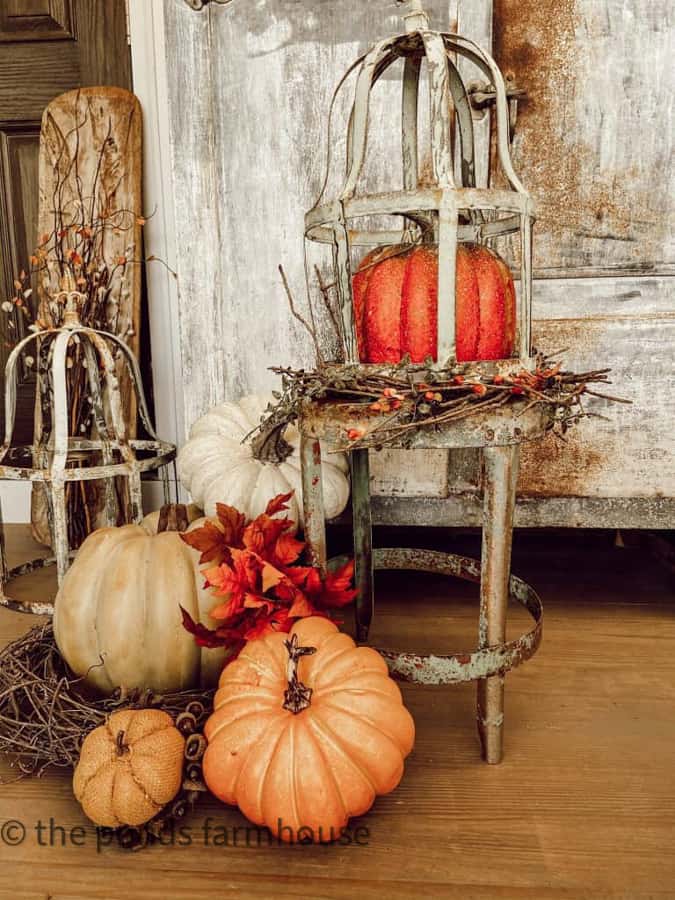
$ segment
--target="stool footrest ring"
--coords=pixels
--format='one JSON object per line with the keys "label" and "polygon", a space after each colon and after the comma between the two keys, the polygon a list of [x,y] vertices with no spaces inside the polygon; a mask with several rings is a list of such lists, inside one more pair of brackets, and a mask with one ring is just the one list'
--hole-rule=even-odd
{"label": "stool footrest ring", "polygon": [[[56,565],[56,557],[46,555],[21,564],[8,571],[5,586],[0,582],[0,605],[17,612],[41,616],[53,616],[54,610],[54,599],[21,602],[13,599],[4,593],[4,587],[14,579],[18,578],[47,567]],[[75,552],[71,550],[70,557],[74,558]]]}
{"label": "stool footrest ring", "polygon": [[[392,677],[402,681],[427,684],[445,684],[465,682],[502,675],[531,657],[537,650],[541,640],[543,611],[541,600],[535,591],[520,578],[511,575],[509,585],[509,599],[523,605],[531,615],[535,623],[532,629],[514,640],[469,652],[428,654],[373,647],[386,661]],[[480,583],[480,560],[449,553],[411,548],[385,548],[373,550],[373,562],[375,570],[412,570],[452,576]]]}

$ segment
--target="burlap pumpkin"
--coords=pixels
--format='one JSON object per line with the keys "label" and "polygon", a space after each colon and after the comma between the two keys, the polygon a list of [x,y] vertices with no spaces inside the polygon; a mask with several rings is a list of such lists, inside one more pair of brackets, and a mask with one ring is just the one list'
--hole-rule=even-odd
{"label": "burlap pumpkin", "polygon": [[141,710],[122,710],[112,714],[106,723],[89,733],[83,743],[78,764],[73,776],[73,790],[85,813],[95,824],[108,827],[118,827],[124,825],[140,825],[148,821],[176,796],[181,787],[185,739],[174,726],[171,716],[161,710],[145,709]]}

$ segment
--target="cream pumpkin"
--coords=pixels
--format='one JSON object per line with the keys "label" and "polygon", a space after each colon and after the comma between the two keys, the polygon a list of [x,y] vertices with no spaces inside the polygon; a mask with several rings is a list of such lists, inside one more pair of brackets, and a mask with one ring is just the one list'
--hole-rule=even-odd
{"label": "cream pumpkin", "polygon": [[[215,602],[200,573],[199,554],[182,541],[177,531],[157,532],[157,514],[151,514],[140,525],[100,528],[86,538],[64,580],[55,600],[54,633],[58,648],[72,670],[101,692],[109,695],[116,687],[147,688],[160,692],[216,685],[226,651],[197,647],[193,637],[182,626],[181,605],[196,620],[213,629],[218,623],[208,615]],[[196,519],[189,528],[199,528],[204,520]]]}
{"label": "cream pumpkin", "polygon": [[[210,516],[215,515],[216,503],[225,503],[237,508],[250,520],[263,512],[269,500],[277,495],[294,491],[286,515],[302,527],[303,521],[298,429],[291,425],[286,427],[280,449],[278,442],[245,439],[255,430],[272,397],[253,395],[244,398],[237,403],[227,402],[213,408],[192,426],[189,439],[179,452],[177,462],[180,480],[195,502]],[[324,446],[322,471],[325,512],[328,519],[337,516],[345,507],[349,498],[348,464],[345,454],[332,452]]]}
{"label": "cream pumpkin", "polygon": [[282,839],[293,842],[307,840],[326,842],[339,838],[350,817],[366,813],[378,795],[393,791],[402,777],[405,759],[414,743],[414,724],[382,657],[370,647],[356,647],[353,640],[325,618],[311,617],[297,621],[289,635],[275,633],[248,643],[238,658],[223,670],[214,700],[214,711],[203,730],[209,743],[203,761],[203,773],[209,789],[224,802],[236,805],[254,823],[266,826]]}

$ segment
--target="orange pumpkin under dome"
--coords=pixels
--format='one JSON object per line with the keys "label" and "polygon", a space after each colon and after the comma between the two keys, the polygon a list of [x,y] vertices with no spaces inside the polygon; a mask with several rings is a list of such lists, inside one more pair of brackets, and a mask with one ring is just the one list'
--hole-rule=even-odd
{"label": "orange pumpkin under dome", "polygon": [[[353,303],[359,358],[366,363],[395,363],[408,353],[413,362],[423,362],[429,357],[436,361],[438,330],[438,252],[436,246],[421,244],[409,248],[392,246],[377,249],[363,258],[353,279]],[[515,317],[516,297],[512,275],[505,261],[486,246],[470,243],[458,244],[456,261],[456,355],[459,362],[508,358],[512,355],[515,339]]]}

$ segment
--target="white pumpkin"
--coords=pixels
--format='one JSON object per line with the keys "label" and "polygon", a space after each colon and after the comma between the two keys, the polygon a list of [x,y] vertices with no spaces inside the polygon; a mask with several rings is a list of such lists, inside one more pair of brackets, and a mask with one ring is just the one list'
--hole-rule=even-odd
{"label": "white pumpkin", "polygon": [[[263,460],[257,457],[251,438],[244,440],[258,425],[271,399],[267,396],[254,395],[245,397],[237,403],[227,402],[213,408],[192,426],[189,439],[179,452],[177,462],[180,480],[195,502],[210,516],[214,516],[218,502],[234,506],[249,519],[263,513],[269,500],[279,494],[295,491],[286,514],[298,525],[303,526],[301,477],[299,451],[300,435],[295,425],[288,425],[282,437],[292,450],[284,460]],[[333,518],[343,511],[349,498],[348,462],[345,453],[335,452],[322,445],[323,496],[326,518]]]}
{"label": "white pumpkin", "polygon": [[[145,517],[142,524],[98,529],[86,538],[65,577],[55,600],[54,635],[60,653],[73,671],[102,693],[109,694],[117,687],[148,688],[161,692],[213,686],[217,683],[225,655],[224,649],[198,648],[192,635],[182,627],[181,605],[195,620],[213,629],[219,624],[208,615],[216,603],[211,592],[204,588],[204,577],[200,574],[199,553],[182,541],[177,531],[158,531],[158,512]],[[204,518],[194,520],[188,529],[200,527]],[[194,519],[195,509],[188,509],[188,517]]]}

